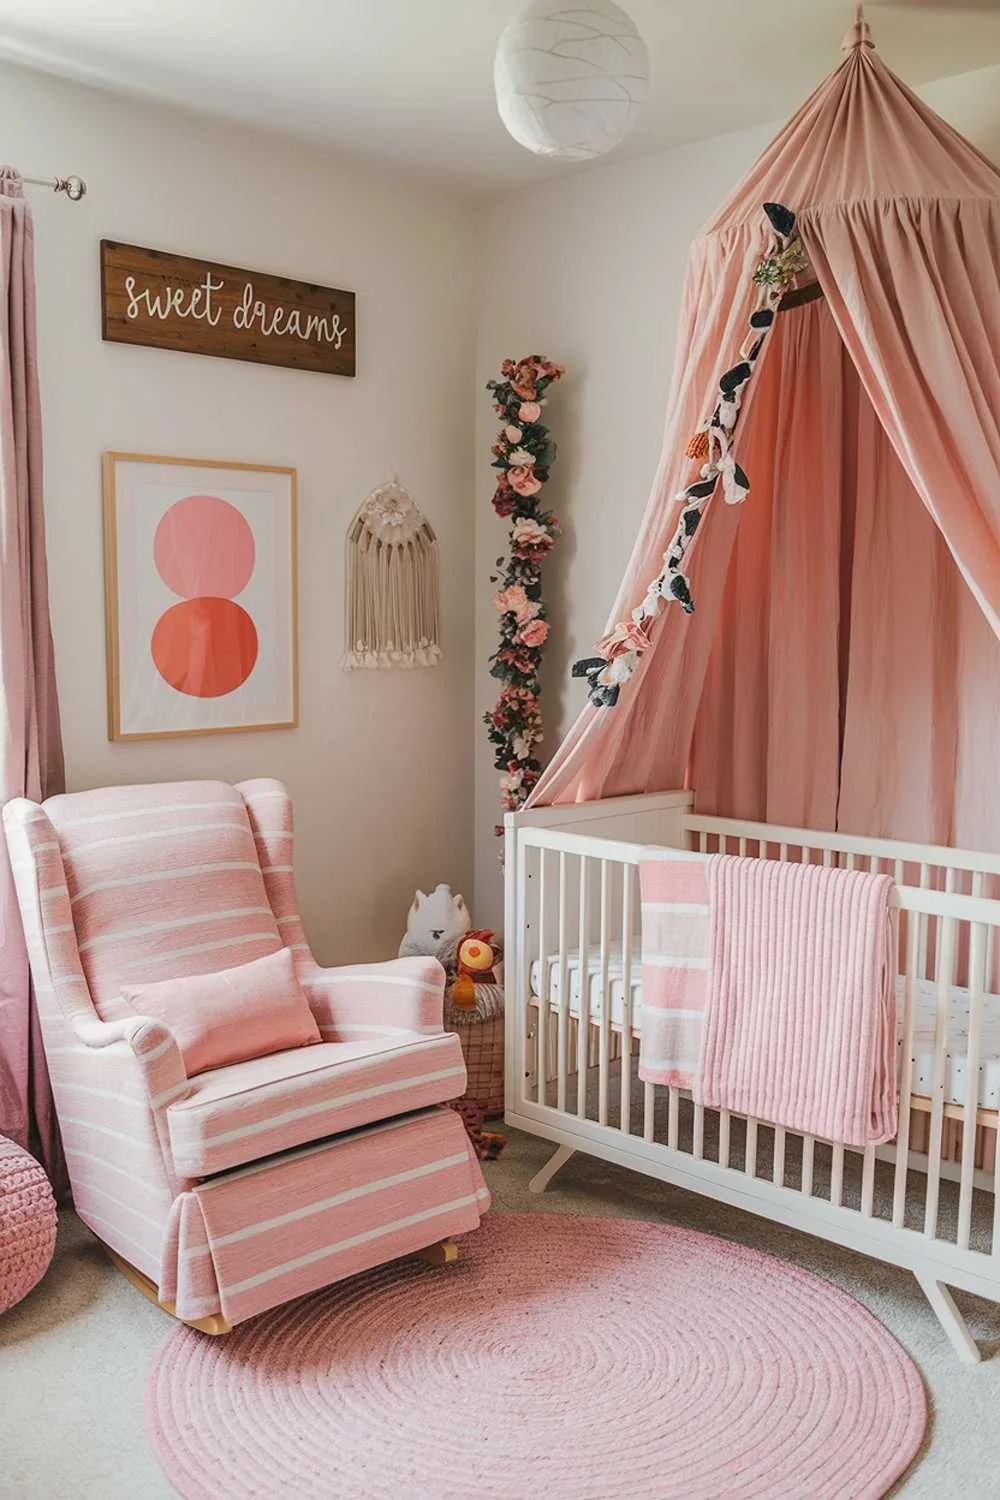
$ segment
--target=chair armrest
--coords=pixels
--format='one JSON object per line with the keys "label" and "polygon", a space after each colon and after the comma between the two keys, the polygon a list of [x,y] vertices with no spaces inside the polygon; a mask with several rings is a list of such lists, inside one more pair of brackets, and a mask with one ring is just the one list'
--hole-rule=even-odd
{"label": "chair armrest", "polygon": [[443,1033],[445,970],[434,958],[412,957],[387,962],[331,968],[309,964],[299,969],[299,977],[321,1031],[362,1030],[374,1025],[383,1031],[418,1032],[425,1035],[437,1035]]}
{"label": "chair armrest", "polygon": [[106,1022],[97,1017],[77,1014],[71,1017],[71,1026],[78,1040],[91,1049],[103,1049],[119,1042],[126,1044],[140,1068],[150,1105],[154,1111],[161,1109],[181,1095],[189,1083],[181,1053],[173,1034],[162,1022],[137,1015],[120,1020]]}

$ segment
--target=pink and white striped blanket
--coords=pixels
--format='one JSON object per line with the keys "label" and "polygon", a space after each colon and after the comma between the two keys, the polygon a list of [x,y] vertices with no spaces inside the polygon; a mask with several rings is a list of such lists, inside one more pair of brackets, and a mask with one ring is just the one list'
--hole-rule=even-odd
{"label": "pink and white striped blanket", "polygon": [[639,1075],[644,1081],[691,1088],[697,1103],[764,1120],[825,1139],[860,1147],[892,1140],[897,1128],[896,1045],[896,926],[891,877],[784,862],[656,849],[642,863],[643,999]]}

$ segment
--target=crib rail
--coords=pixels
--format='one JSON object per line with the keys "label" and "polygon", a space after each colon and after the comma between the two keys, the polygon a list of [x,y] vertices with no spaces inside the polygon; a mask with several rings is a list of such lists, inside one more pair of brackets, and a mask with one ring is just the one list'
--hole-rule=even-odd
{"label": "crib rail", "polygon": [[[995,1150],[997,1110],[979,1103],[978,1084],[986,1019],[1000,1018],[996,932],[1000,924],[1000,856],[697,816],[683,808],[677,814],[675,844],[690,848],[891,873],[897,881],[900,912],[901,1031],[899,1132],[892,1147],[861,1151],[697,1104],[686,1091],[642,1082],[637,1076],[641,943],[638,869],[645,844],[568,826],[508,825],[508,996],[507,1115],[510,1123],[807,1229],[1000,1300],[1000,1167]],[[917,1032],[933,999],[931,1077],[917,1078],[913,1063]],[[964,1053],[964,1098],[947,1097],[949,1054]],[[969,1006],[963,1036],[955,1034],[955,993]]]}

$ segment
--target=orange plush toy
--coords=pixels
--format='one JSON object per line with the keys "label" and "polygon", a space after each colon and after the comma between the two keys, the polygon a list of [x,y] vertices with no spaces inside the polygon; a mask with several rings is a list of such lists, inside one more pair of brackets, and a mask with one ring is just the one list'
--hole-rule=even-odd
{"label": "orange plush toy", "polygon": [[451,1002],[458,1009],[475,1009],[475,982],[497,984],[494,967],[498,957],[494,933],[486,930],[471,930],[460,940],[456,954],[457,976],[451,989]]}

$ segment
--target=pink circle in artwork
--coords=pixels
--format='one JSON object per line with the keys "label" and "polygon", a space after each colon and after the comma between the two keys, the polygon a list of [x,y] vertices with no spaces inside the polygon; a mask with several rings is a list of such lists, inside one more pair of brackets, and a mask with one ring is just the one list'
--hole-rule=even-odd
{"label": "pink circle in artwork", "polygon": [[255,544],[251,526],[235,505],[216,496],[204,494],[191,494],[171,505],[161,518],[155,533],[153,552],[155,565],[162,579],[173,592],[184,598],[199,596],[232,598],[242,592],[252,576],[255,560]]}

